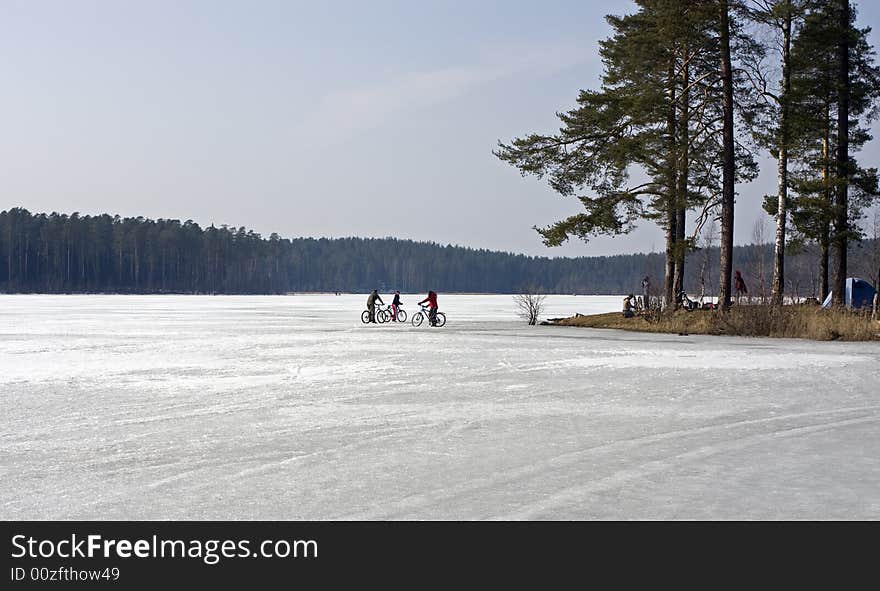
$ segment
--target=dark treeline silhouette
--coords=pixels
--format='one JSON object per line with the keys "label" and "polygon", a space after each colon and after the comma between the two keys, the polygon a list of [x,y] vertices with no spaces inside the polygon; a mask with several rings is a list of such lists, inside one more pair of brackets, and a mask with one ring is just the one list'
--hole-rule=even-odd
{"label": "dark treeline silhouette", "polygon": [[[250,230],[224,226],[203,228],[191,221],[66,214],[33,214],[18,207],[0,213],[0,291],[8,293],[162,293],[275,294],[301,291],[365,292],[375,288],[419,292],[429,289],[445,292],[515,293],[530,284],[548,293],[609,294],[637,292],[646,273],[658,284],[664,273],[664,253],[570,258],[548,258],[391,238],[289,239],[273,234],[267,239]],[[815,292],[815,255],[806,252],[790,258],[792,290],[808,296]],[[761,284],[755,273],[763,267],[761,256],[771,261],[772,246],[738,248],[735,256],[747,277],[753,277],[753,292],[757,294]],[[695,269],[686,284],[693,293],[715,293]],[[706,251],[706,269],[718,269],[718,248]],[[854,264],[870,255],[871,248],[865,244],[853,253]],[[772,265],[769,261],[763,271],[768,286]]]}

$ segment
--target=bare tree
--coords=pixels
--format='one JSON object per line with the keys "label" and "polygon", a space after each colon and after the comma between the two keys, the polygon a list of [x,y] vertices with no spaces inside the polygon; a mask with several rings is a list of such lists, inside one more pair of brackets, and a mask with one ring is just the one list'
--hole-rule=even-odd
{"label": "bare tree", "polygon": [[[756,248],[753,255],[755,259],[752,263],[755,277],[759,286],[762,305],[768,302],[765,279],[766,275],[765,252],[767,243],[765,231],[765,219],[762,217],[755,220],[753,228],[753,243]],[[779,303],[781,303],[781,291],[779,295],[780,298]]]}
{"label": "bare tree", "polygon": [[789,289],[792,294],[792,303],[799,303],[800,301],[799,291],[800,287],[800,279],[786,279],[789,285]]}
{"label": "bare tree", "polygon": [[526,286],[520,293],[513,296],[517,309],[517,315],[522,318],[528,321],[528,325],[536,325],[540,314],[542,313],[544,302],[546,296],[539,293],[539,290],[533,286]]}
{"label": "bare tree", "polygon": [[714,219],[710,219],[705,225],[702,230],[699,237],[699,247],[702,251],[702,258],[700,266],[699,274],[700,294],[699,299],[701,304],[708,293],[713,300],[716,294],[714,284],[712,280],[712,252],[717,242],[718,236],[718,228]]}
{"label": "bare tree", "polygon": [[875,297],[871,304],[872,312],[872,318],[879,319],[878,310],[878,294],[880,294],[880,204],[873,207],[867,220],[860,225],[865,237],[870,238],[871,246],[870,250],[865,252],[863,256],[859,256],[855,265],[856,275],[864,278],[875,286]]}

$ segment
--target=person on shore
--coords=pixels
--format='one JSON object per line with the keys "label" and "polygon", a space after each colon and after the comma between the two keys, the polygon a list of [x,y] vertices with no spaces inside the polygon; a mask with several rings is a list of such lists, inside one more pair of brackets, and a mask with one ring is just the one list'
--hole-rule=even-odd
{"label": "person on shore", "polygon": [[742,276],[740,270],[735,270],[735,288],[736,300],[738,304],[742,296],[748,296],[748,291],[746,285]]}
{"label": "person on shore", "polygon": [[633,303],[634,295],[630,294],[624,298],[623,305],[623,314],[624,318],[631,318],[635,316],[634,307]]}
{"label": "person on shore", "polygon": [[437,298],[437,294],[433,291],[429,291],[427,297],[418,303],[420,306],[426,302],[428,303],[429,311],[429,320],[431,326],[435,326],[437,321],[437,316],[436,316],[438,308]]}
{"label": "person on shore", "polygon": [[402,304],[400,297],[400,293],[399,290],[395,290],[394,296],[391,307],[392,307],[392,320],[397,321],[398,310],[400,305]]}
{"label": "person on shore", "polygon": [[642,281],[643,303],[643,308],[649,308],[649,300],[651,285],[650,278],[647,274]]}
{"label": "person on shore", "polygon": [[367,302],[367,308],[369,312],[370,322],[374,323],[376,322],[375,315],[375,311],[376,301],[382,304],[385,304],[375,288],[369,296]]}

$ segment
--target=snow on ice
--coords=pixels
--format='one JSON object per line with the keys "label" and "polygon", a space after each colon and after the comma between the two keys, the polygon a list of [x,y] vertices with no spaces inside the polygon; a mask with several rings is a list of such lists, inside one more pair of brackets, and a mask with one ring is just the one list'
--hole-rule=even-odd
{"label": "snow on ice", "polygon": [[[516,317],[511,295],[440,295],[440,306],[450,319],[444,328],[361,324],[366,295],[270,296],[0,296],[0,399],[2,406],[0,504],[5,519],[880,519],[880,344],[664,335],[527,325]],[[549,296],[542,318],[619,310],[620,297]],[[422,295],[403,295],[404,307],[411,315]]]}

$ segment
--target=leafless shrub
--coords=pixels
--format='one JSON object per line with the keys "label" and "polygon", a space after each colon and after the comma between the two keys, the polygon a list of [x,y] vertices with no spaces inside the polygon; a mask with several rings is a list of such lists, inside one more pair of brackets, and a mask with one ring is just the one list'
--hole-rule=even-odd
{"label": "leafless shrub", "polygon": [[699,277],[700,291],[699,300],[701,304],[707,296],[713,299],[716,294],[713,278],[716,275],[712,269],[712,252],[718,239],[718,226],[713,218],[706,223],[700,235],[698,245],[702,252],[702,256],[699,269]]}
{"label": "leafless shrub", "polygon": [[528,325],[536,325],[539,317],[542,312],[544,303],[546,296],[539,293],[539,290],[533,286],[528,286],[519,293],[513,296],[517,309],[517,315],[522,318],[528,321]]}
{"label": "leafless shrub", "polygon": [[758,287],[758,294],[760,298],[760,303],[765,305],[769,300],[765,284],[766,274],[766,247],[768,243],[765,234],[766,227],[764,217],[756,218],[753,228],[753,243],[756,247],[751,264],[754,282]]}

